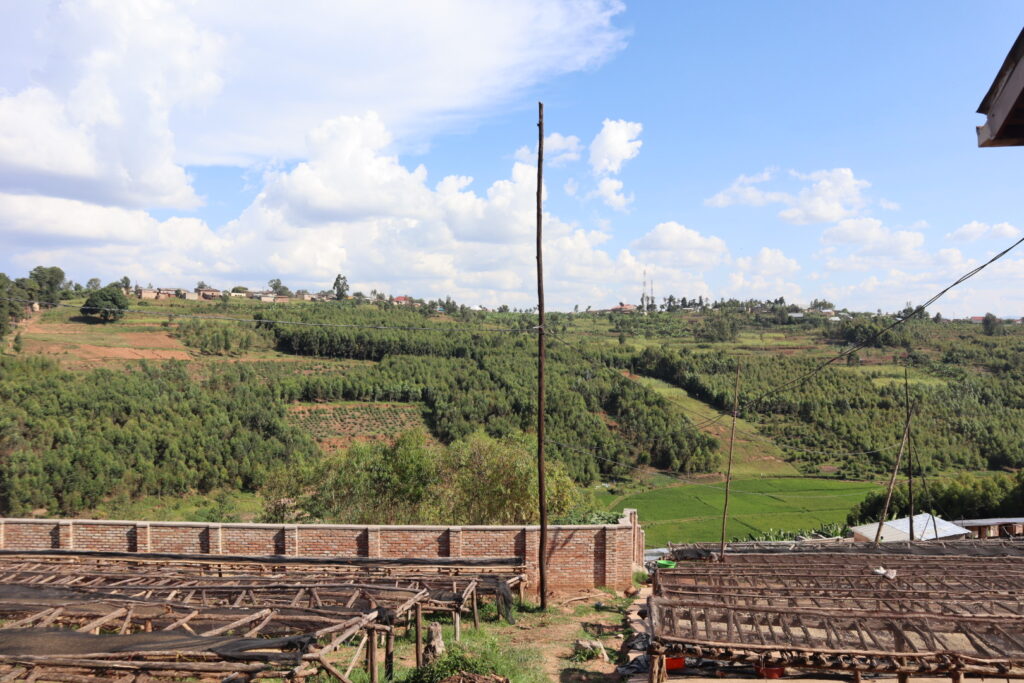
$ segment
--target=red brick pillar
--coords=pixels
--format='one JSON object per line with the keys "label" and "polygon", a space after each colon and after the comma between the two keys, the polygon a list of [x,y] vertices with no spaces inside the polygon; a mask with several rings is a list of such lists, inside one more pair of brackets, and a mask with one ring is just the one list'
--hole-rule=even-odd
{"label": "red brick pillar", "polygon": [[631,537],[631,530],[625,530],[617,526],[606,525],[603,530],[604,556],[604,575],[603,582],[604,586],[616,589],[623,589],[621,571],[628,549],[621,546],[626,539],[624,532],[629,531]]}
{"label": "red brick pillar", "polygon": [[74,549],[74,529],[72,520],[60,520],[58,523],[58,543],[57,547],[61,549]]}
{"label": "red brick pillar", "polygon": [[463,556],[462,547],[462,531],[461,527],[448,527],[448,556],[457,558]]}
{"label": "red brick pillar", "polygon": [[367,544],[367,557],[377,558],[382,556],[381,552],[380,529],[378,526],[366,526]]}
{"label": "red brick pillar", "polygon": [[[529,587],[531,592],[539,592],[539,568],[540,536],[539,527],[525,527],[523,532],[525,535],[525,564],[530,586]],[[549,542],[552,537],[549,531]]]}
{"label": "red brick pillar", "polygon": [[223,541],[222,526],[219,524],[211,524],[207,526],[208,534],[208,550],[209,554],[214,554],[218,555],[223,554]]}
{"label": "red brick pillar", "polygon": [[299,529],[298,525],[286,525],[283,530],[284,536],[284,549],[285,555],[299,556]]}
{"label": "red brick pillar", "polygon": [[135,537],[135,551],[147,553],[151,551],[151,541],[150,524],[147,522],[136,522],[135,527],[136,536]]}

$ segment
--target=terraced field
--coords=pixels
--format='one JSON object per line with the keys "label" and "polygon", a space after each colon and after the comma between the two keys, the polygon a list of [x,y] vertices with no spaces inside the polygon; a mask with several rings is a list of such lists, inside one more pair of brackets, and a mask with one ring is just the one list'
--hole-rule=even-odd
{"label": "terraced field", "polygon": [[295,424],[308,432],[327,452],[343,449],[355,441],[391,441],[404,432],[416,429],[426,429],[423,414],[423,406],[415,404],[364,402],[342,402],[318,404],[301,404],[289,408],[289,419]]}

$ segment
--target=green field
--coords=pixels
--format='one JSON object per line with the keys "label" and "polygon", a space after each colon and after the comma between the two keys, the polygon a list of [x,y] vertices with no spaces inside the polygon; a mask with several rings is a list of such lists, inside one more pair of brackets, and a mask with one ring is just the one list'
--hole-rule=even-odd
{"label": "green field", "polygon": [[[799,475],[798,469],[784,460],[783,451],[768,438],[761,435],[756,425],[739,417],[736,422],[737,434],[734,445],[733,475]],[[722,414],[706,404],[689,396],[686,391],[657,379],[639,377],[635,380],[669,399],[671,405],[670,409],[697,423],[718,417]],[[722,455],[720,469],[723,473],[726,468],[731,419],[726,418],[702,428],[704,432],[716,438],[719,443],[719,451]]]}
{"label": "green field", "polygon": [[[862,500],[868,493],[879,488],[876,483],[803,478],[766,477],[762,478],[740,478],[733,481],[730,496],[728,537],[745,539],[749,534],[766,532],[771,529],[792,531],[812,529],[827,523],[843,523],[851,507]],[[704,483],[684,483],[618,497],[608,504],[608,509],[637,508],[646,532],[647,547],[662,547],[668,542],[694,542],[720,540],[724,482]]]}

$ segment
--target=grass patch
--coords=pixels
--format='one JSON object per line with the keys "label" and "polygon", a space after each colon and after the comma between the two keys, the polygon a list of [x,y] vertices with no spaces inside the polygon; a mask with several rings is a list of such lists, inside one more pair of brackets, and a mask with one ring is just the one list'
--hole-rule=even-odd
{"label": "grass patch", "polygon": [[86,513],[78,515],[85,518],[106,519],[121,519],[161,521],[240,522],[254,521],[263,509],[263,499],[259,494],[235,491],[217,491],[206,494],[194,494],[182,496],[144,496],[133,500],[120,496],[114,497]]}
{"label": "grass patch", "polygon": [[[727,538],[745,538],[752,533],[761,533],[772,529],[795,531],[819,527],[825,523],[843,523],[849,510],[870,492],[879,489],[876,483],[791,477],[781,478],[741,478],[733,481],[730,496],[730,516]],[[657,548],[668,542],[702,542],[719,540],[721,532],[721,516],[724,499],[724,482],[703,484],[693,483],[670,486],[624,496],[616,504],[616,508],[636,508],[644,525],[647,546]]]}
{"label": "grass patch", "polygon": [[[734,446],[733,474],[738,475],[798,475],[796,468],[785,460],[782,450],[768,437],[761,435],[757,425],[741,418],[737,418],[737,435]],[[637,381],[667,398],[671,405],[670,409],[685,415],[692,421],[702,421],[718,417],[721,413],[704,403],[689,396],[686,391],[658,379],[639,377]],[[725,471],[731,419],[724,419],[701,429],[718,441],[722,456],[720,470]]]}

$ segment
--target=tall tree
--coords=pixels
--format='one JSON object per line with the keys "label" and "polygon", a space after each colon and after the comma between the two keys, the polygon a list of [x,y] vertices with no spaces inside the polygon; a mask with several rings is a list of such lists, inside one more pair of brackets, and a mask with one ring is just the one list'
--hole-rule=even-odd
{"label": "tall tree", "polygon": [[339,273],[336,277],[333,286],[336,300],[343,300],[349,290],[349,285],[347,281],[347,277]]}
{"label": "tall tree", "polygon": [[50,267],[38,266],[29,273],[29,279],[35,283],[40,301],[42,303],[49,303],[58,301],[60,297],[60,290],[65,278],[64,271],[58,267]]}
{"label": "tall tree", "polygon": [[991,336],[999,335],[1003,333],[1003,322],[992,313],[986,313],[982,322],[982,326],[984,334]]}
{"label": "tall tree", "polygon": [[117,320],[123,317],[125,312],[129,307],[129,301],[117,282],[91,294],[80,311],[82,315],[97,315],[106,322]]}

